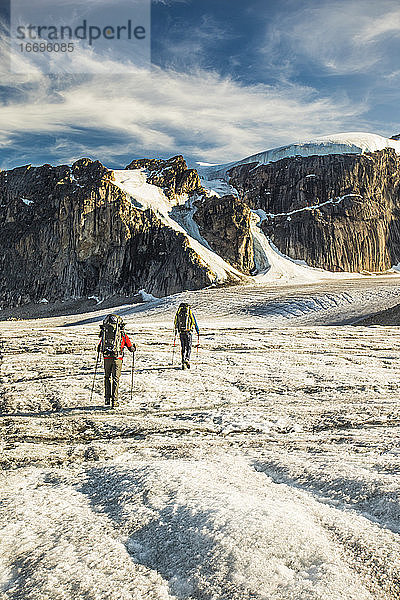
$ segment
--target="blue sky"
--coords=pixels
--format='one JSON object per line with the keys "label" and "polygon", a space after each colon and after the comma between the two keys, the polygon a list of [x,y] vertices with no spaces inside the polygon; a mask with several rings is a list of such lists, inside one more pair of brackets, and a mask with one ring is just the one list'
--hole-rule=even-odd
{"label": "blue sky", "polygon": [[152,69],[127,69],[132,58],[128,55],[124,63],[110,51],[100,59],[105,73],[94,75],[85,74],[99,57],[90,53],[79,55],[83,74],[47,75],[27,69],[25,73],[11,74],[3,61],[0,91],[0,168],[9,168],[22,164],[69,163],[83,156],[97,158],[110,167],[123,167],[134,158],[151,156],[167,157],[181,152],[192,165],[197,161],[216,163],[235,160],[256,152],[295,141],[346,131],[364,131],[389,136],[400,132],[399,112],[400,54],[400,3],[396,0],[330,0],[180,0],[152,2]]}

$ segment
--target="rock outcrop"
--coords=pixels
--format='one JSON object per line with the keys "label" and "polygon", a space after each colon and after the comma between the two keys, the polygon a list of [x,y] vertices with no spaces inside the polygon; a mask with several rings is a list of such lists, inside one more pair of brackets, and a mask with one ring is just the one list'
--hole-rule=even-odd
{"label": "rock outcrop", "polygon": [[[181,155],[167,160],[148,159],[134,160],[126,169],[145,169],[147,180],[142,173],[132,174],[130,187],[124,188],[114,174],[97,161],[82,159],[69,166],[20,167],[0,174],[0,307],[21,305],[25,303],[97,296],[103,298],[121,294],[132,296],[142,289],[156,296],[162,296],[188,289],[197,289],[219,281],[239,281],[244,276],[254,272],[254,250],[251,228],[252,210],[263,216],[262,229],[281,252],[295,259],[305,260],[309,265],[334,271],[381,272],[400,262],[400,158],[392,148],[368,154],[343,154],[287,158],[268,164],[248,163],[237,165],[228,171],[229,183],[237,189],[239,196],[207,197],[196,171],[188,168]],[[220,258],[213,255],[200,244],[201,237]],[[161,187],[166,196],[153,189],[148,183]],[[135,203],[135,188],[139,198]],[[198,241],[189,238],[184,230]]]}
{"label": "rock outcrop", "polygon": [[214,276],[189,245],[185,235],[168,227],[150,210],[143,211],[136,209],[120,189],[113,184],[113,174],[98,162],[82,159],[70,166],[22,167],[0,173],[0,306],[17,305],[46,298],[48,301],[92,295],[103,297],[118,293],[133,294],[142,288],[158,297],[187,289],[196,289],[211,284]]}
{"label": "rock outcrop", "polygon": [[384,271],[400,261],[400,157],[390,148],[365,155],[348,154],[289,158],[265,165],[247,164],[235,167],[229,171],[230,183],[238,190],[240,198],[254,209],[262,209],[267,214],[262,226],[265,233],[282,252],[292,258],[305,260],[309,265],[334,271],[375,272]]}
{"label": "rock outcrop", "polygon": [[202,188],[199,176],[195,169],[188,169],[183,156],[179,155],[166,160],[160,159],[140,159],[132,161],[126,168],[130,170],[135,169],[145,169],[148,174],[148,182],[163,189],[168,198],[173,199],[178,199],[184,195],[188,196],[195,194],[200,195],[204,193],[204,189]]}
{"label": "rock outcrop", "polygon": [[229,195],[221,197],[211,196],[195,203],[197,208],[193,216],[199,227],[200,233],[214,251],[236,268],[246,274],[250,274],[254,269],[254,261],[253,242],[250,229],[251,211],[247,205],[233,196]]}

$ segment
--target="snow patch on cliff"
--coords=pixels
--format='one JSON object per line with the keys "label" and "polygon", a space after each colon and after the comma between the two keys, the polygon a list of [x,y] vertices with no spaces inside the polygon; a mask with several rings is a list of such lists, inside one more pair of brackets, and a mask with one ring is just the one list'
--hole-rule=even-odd
{"label": "snow patch on cliff", "polygon": [[335,273],[308,266],[304,261],[295,260],[288,257],[281,253],[278,249],[264,234],[260,226],[262,222],[267,216],[264,210],[253,211],[253,217],[251,225],[251,229],[254,247],[255,263],[258,273],[254,278],[257,283],[265,283],[275,281],[281,282],[312,283],[328,279],[339,279],[357,277],[362,277],[361,275],[353,273]]}
{"label": "snow patch on cliff", "polygon": [[349,193],[339,197],[331,198],[324,202],[308,206],[304,206],[304,207],[287,212],[281,213],[268,213],[268,217],[272,218],[272,219],[276,217],[287,216],[287,220],[291,220],[291,215],[302,212],[307,211],[315,210],[321,208],[319,207],[325,206],[329,204],[339,204],[344,200],[348,198],[358,198],[362,200],[364,199],[360,194]]}
{"label": "snow patch on cliff", "polygon": [[239,196],[238,191],[231,185],[222,179],[213,179],[201,178],[201,184],[206,191],[207,197],[214,196],[221,197],[227,195]]}
{"label": "snow patch on cliff", "polygon": [[164,193],[160,187],[148,183],[145,171],[141,169],[134,170],[114,170],[115,184],[130,197],[132,204],[140,210],[151,209],[165,225],[186,236],[190,247],[195,251],[200,259],[208,268],[214,276],[214,283],[222,283],[230,279],[238,282],[246,277],[222,259],[219,255],[212,251],[207,243],[201,236],[195,223],[189,213],[185,219],[175,220],[174,216],[178,207]]}
{"label": "snow patch on cliff", "polygon": [[157,301],[160,299],[153,295],[148,293],[143,289],[142,289],[137,293],[140,295],[143,302],[148,302]]}

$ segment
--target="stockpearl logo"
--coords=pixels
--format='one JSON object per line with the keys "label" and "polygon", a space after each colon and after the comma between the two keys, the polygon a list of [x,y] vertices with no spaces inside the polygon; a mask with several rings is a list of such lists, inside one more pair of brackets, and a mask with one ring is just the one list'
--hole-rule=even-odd
{"label": "stockpearl logo", "polygon": [[112,3],[101,0],[92,0],[89,6],[79,4],[74,0],[67,0],[55,6],[47,0],[32,0],[28,6],[25,0],[12,0],[11,9],[11,70],[17,72],[23,70],[39,68],[43,73],[52,73],[107,72],[108,67],[112,73],[150,67],[150,0],[118,0]]}

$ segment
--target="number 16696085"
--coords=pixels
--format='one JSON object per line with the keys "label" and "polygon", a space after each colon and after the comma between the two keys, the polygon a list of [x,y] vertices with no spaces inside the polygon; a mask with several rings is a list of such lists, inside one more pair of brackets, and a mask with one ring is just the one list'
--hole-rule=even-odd
{"label": "number 16696085", "polygon": [[72,42],[67,43],[37,42],[33,43],[29,42],[19,44],[19,48],[21,52],[57,52],[61,52],[65,53],[74,51],[74,43]]}

